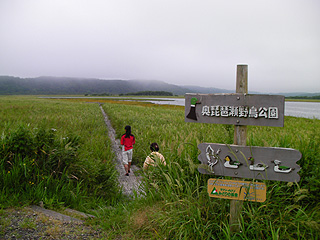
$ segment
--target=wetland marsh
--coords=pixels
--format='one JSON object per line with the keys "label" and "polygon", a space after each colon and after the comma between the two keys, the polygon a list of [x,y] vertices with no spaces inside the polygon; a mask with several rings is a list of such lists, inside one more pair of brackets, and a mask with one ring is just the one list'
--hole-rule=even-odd
{"label": "wetland marsh", "polygon": [[[207,181],[211,176],[200,174],[197,169],[199,152],[197,144],[207,142],[231,144],[233,140],[233,126],[225,125],[184,123],[184,107],[135,102],[128,102],[104,99],[99,101],[110,120],[118,138],[122,135],[124,126],[128,124],[132,126],[132,131],[136,138],[133,162],[140,167],[149,152],[148,148],[151,142],[157,141],[161,152],[166,158],[167,166],[159,166],[146,174],[141,171],[143,195],[132,199],[123,196],[116,182],[116,173],[111,146],[98,104],[91,104],[97,99],[40,99],[36,97],[1,97],[0,107],[1,119],[0,128],[2,136],[1,189],[0,203],[2,208],[32,204],[43,201],[46,208],[56,208],[71,207],[97,216],[90,224],[103,230],[109,239],[202,239],[318,239],[320,227],[320,193],[320,120],[286,116],[284,128],[248,126],[247,146],[254,146],[295,148],[302,153],[302,158],[298,163],[301,167],[301,181],[297,183],[287,183],[272,181],[264,181],[267,186],[267,199],[264,203],[244,202],[240,220],[241,232],[232,234],[229,229],[229,200],[209,198],[207,191]],[[31,163],[32,159],[39,162],[53,161],[53,167],[57,167],[63,159],[72,163],[61,169],[59,177],[54,177],[53,171],[45,172]],[[15,140],[22,131],[31,143],[22,145],[26,150],[24,155],[9,149],[7,142]],[[33,145],[39,135],[40,128],[50,141],[37,145]],[[15,170],[19,181],[10,176]],[[65,151],[69,152],[70,159],[64,159]],[[54,136],[49,135],[54,128]],[[65,141],[67,137],[74,141]],[[34,178],[38,173],[42,177]]]}

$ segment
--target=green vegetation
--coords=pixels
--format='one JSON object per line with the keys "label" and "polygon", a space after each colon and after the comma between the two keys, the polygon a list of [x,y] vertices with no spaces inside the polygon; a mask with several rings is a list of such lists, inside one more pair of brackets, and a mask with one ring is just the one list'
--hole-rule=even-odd
{"label": "green vegetation", "polygon": [[[110,118],[119,136],[123,131],[124,124],[130,124],[137,140],[134,155],[134,161],[141,165],[148,152],[148,147],[151,142],[156,141],[160,144],[160,148],[168,163],[167,167],[159,166],[144,176],[144,188],[146,192],[145,197],[116,208],[117,213],[107,210],[102,214],[106,218],[110,218],[114,229],[120,229],[125,238],[182,239],[319,239],[320,219],[319,202],[318,204],[320,185],[319,177],[320,141],[320,121],[315,119],[306,119],[290,117],[285,117],[285,128],[248,126],[248,145],[257,146],[294,148],[300,150],[304,156],[299,163],[303,169],[299,172],[302,180],[297,184],[272,181],[265,181],[268,187],[266,203],[245,202],[242,210],[241,227],[243,232],[232,235],[229,230],[229,200],[209,198],[207,192],[207,179],[213,176],[200,175],[197,170],[199,152],[196,145],[202,142],[233,143],[233,128],[227,125],[201,124],[184,123],[184,108],[175,106],[162,106],[138,103],[113,103],[102,105]],[[106,230],[111,228],[109,221],[104,225]],[[120,231],[110,231],[110,234],[120,234]]]}
{"label": "green vegetation", "polygon": [[298,96],[286,97],[286,99],[290,99],[305,100],[320,100],[320,95],[316,95],[318,96]]}
{"label": "green vegetation", "polygon": [[296,102],[320,102],[320,99],[298,99],[300,98],[294,99],[286,98],[285,101],[291,102],[289,101]]}
{"label": "green vegetation", "polygon": [[0,166],[0,206],[5,207],[43,202],[46,207],[68,206],[80,209],[85,209],[103,203],[111,203],[118,195],[119,190],[117,187],[115,170],[112,161],[113,155],[107,138],[106,129],[98,104],[80,104],[70,102],[66,103],[60,101],[21,97],[1,97],[0,106],[1,121],[0,126],[1,133]]}
{"label": "green vegetation", "polygon": [[[247,145],[255,146],[295,148],[302,153],[304,157],[297,163],[303,168],[299,173],[302,180],[298,183],[290,183],[271,181],[265,181],[267,188],[267,199],[264,203],[244,202],[240,220],[241,232],[232,234],[229,229],[229,200],[210,198],[207,192],[207,180],[213,176],[200,174],[197,169],[199,162],[197,145],[202,142],[233,143],[233,127],[228,125],[202,124],[184,123],[184,107],[109,100],[100,100],[114,127],[119,138],[124,132],[124,126],[128,124],[132,126],[132,132],[136,137],[136,144],[134,148],[134,163],[141,166],[145,158],[149,153],[149,144],[155,141],[159,143],[161,153],[166,157],[167,166],[160,165],[145,173],[141,172],[143,193],[141,197],[137,196],[132,200],[121,197],[113,185],[115,178],[114,169],[111,162],[113,157],[107,137],[106,130],[98,104],[88,104],[86,99],[60,100],[14,97],[1,97],[0,105],[2,141],[13,140],[23,146],[20,153],[14,150],[9,151],[6,143],[2,150],[8,152],[1,158],[17,163],[15,169],[4,160],[0,166],[1,178],[9,182],[2,185],[0,203],[2,207],[35,203],[42,200],[47,207],[70,206],[94,214],[98,217],[90,223],[104,230],[110,239],[293,239],[319,239],[320,233],[320,120],[289,117],[285,117],[285,128],[248,126],[248,134]],[[27,170],[34,171],[33,177],[45,175],[47,180],[35,179],[34,184],[24,183],[15,192],[13,179],[9,179],[8,171],[16,170],[19,175],[17,181],[30,180]],[[43,155],[37,159],[38,169],[30,162],[37,155]],[[55,171],[61,161],[65,164],[59,171]],[[47,164],[51,167],[43,169],[39,163]],[[45,185],[50,193],[41,192]],[[18,135],[30,141],[19,141]],[[37,136],[45,136],[42,143]],[[60,150],[68,153],[59,155]],[[64,137],[69,137],[69,141],[64,141]],[[29,164],[27,169],[23,163]],[[33,149],[28,152],[23,149]]]}
{"label": "green vegetation", "polygon": [[114,96],[112,94],[108,93],[103,93],[99,94],[85,94],[85,96]]}

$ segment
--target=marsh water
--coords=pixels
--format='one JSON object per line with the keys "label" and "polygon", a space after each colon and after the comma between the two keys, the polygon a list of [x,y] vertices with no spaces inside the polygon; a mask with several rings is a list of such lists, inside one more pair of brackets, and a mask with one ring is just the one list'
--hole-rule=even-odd
{"label": "marsh water", "polygon": [[[308,118],[315,118],[320,119],[320,102],[285,102],[285,116],[290,116]],[[168,104],[184,106],[185,104],[185,99],[181,98],[166,98],[156,99],[147,101],[157,104]]]}
{"label": "marsh water", "polygon": [[[320,102],[285,102],[285,116],[290,116],[308,118],[312,119],[313,118],[320,119]],[[183,98],[159,98],[153,97],[149,98],[145,97],[137,97],[140,101],[144,101],[149,102],[156,104],[167,104],[172,105],[185,106],[185,99]],[[43,98],[101,98],[109,98],[113,99],[117,98],[122,99],[127,98],[125,97],[40,97]],[[127,97],[128,98],[128,102],[135,99],[131,97]]]}

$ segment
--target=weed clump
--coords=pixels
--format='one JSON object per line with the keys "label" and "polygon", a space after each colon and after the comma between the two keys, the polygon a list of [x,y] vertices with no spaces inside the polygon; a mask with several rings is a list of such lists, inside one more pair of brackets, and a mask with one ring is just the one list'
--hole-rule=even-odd
{"label": "weed clump", "polygon": [[[22,124],[13,129],[6,128],[3,132],[0,141],[0,179],[3,179],[0,183],[1,193],[0,204],[10,205],[10,199],[8,203],[3,203],[13,195],[12,201],[37,203],[41,201],[48,207],[56,207],[64,205],[71,205],[75,206],[81,204],[85,198],[89,196],[100,195],[101,192],[116,192],[114,183],[112,173],[108,172],[105,165],[97,163],[94,168],[87,168],[79,157],[78,151],[81,145],[81,140],[79,136],[73,134],[63,137],[56,135],[57,130],[52,128],[48,129],[41,127],[32,129],[30,126]],[[91,185],[91,181],[99,181],[100,185]],[[102,193],[103,198],[108,196]],[[105,178],[103,182],[101,176]]]}

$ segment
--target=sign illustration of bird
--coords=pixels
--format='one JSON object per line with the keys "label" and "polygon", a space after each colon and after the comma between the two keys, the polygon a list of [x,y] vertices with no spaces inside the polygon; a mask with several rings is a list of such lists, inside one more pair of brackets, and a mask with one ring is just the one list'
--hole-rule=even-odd
{"label": "sign illustration of bird", "polygon": [[248,159],[250,162],[249,169],[253,171],[264,171],[267,167],[268,169],[268,165],[266,165],[262,163],[256,163],[255,165],[254,160],[254,158],[253,157],[249,157]]}
{"label": "sign illustration of bird", "polygon": [[227,168],[237,168],[241,165],[243,164],[238,161],[231,160],[233,159],[228,155],[224,158],[225,161],[224,166]]}
{"label": "sign illustration of bird", "polygon": [[221,151],[217,150],[216,154],[210,145],[208,145],[208,147],[206,149],[206,157],[208,162],[208,166],[209,166],[212,173],[214,173],[213,170],[213,166],[217,164],[218,163],[218,159],[216,155]]}
{"label": "sign illustration of bird", "polygon": [[187,116],[186,117],[193,120],[197,120],[196,111],[195,113],[196,109],[196,104],[199,103],[200,103],[196,97],[192,97],[191,100],[191,107],[189,112]]}
{"label": "sign illustration of bird", "polygon": [[284,166],[280,166],[281,162],[280,160],[272,160],[274,161],[270,161],[275,164],[274,169],[275,172],[284,173],[289,173],[295,169],[290,167]]}

